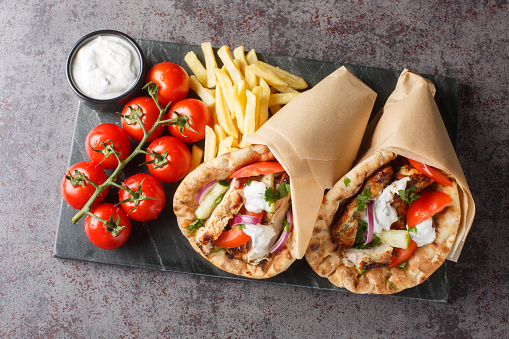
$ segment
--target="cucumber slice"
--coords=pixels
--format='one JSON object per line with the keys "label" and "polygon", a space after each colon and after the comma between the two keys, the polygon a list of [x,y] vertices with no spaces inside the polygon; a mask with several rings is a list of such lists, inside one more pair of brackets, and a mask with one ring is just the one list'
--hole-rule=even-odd
{"label": "cucumber slice", "polygon": [[388,231],[383,231],[377,234],[380,239],[380,243],[388,245],[394,247],[405,249],[407,248],[410,242],[410,236],[407,230],[390,230]]}
{"label": "cucumber slice", "polygon": [[273,173],[271,174],[266,174],[261,177],[260,181],[264,183],[269,187],[274,188],[274,175]]}
{"label": "cucumber slice", "polygon": [[215,183],[211,190],[199,206],[195,213],[198,219],[205,219],[209,217],[217,204],[221,201],[222,197],[229,187],[226,182],[222,181]]}
{"label": "cucumber slice", "polygon": [[[266,174],[261,177],[260,181],[266,184],[267,186],[268,187],[274,189],[274,173],[270,173],[272,174]],[[269,213],[274,214],[275,212],[275,203],[272,203],[270,206],[267,204],[264,210]]]}

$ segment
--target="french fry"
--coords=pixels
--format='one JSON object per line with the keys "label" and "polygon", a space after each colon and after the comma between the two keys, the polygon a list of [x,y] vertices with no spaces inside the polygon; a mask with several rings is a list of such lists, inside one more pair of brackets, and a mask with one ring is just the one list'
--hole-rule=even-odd
{"label": "french fry", "polygon": [[261,104],[261,100],[263,93],[263,89],[261,86],[257,86],[253,89],[252,93],[256,96],[256,105],[254,121],[255,121],[255,131],[260,127],[259,123],[260,109]]}
{"label": "french fry", "polygon": [[229,137],[224,138],[219,145],[218,148],[217,156],[227,153],[231,151],[232,145],[234,138],[231,136],[227,136]]}
{"label": "french fry", "polygon": [[231,54],[228,46],[224,45],[219,49],[217,53],[226,68],[227,69],[231,79],[232,79],[233,83],[236,83],[244,79],[242,75],[235,65],[231,56]]}
{"label": "french fry", "polygon": [[216,101],[217,99],[217,91],[219,86],[223,92],[223,96],[225,100],[230,113],[233,114],[232,117],[233,118],[235,113],[234,106],[232,98],[233,94],[233,84],[231,78],[223,70],[215,68],[214,72],[216,77]]}
{"label": "french fry", "polygon": [[308,87],[308,85],[305,80],[300,77],[295,75],[280,68],[266,63],[258,60],[254,62],[262,67],[270,70],[276,74],[281,80],[285,82],[291,87],[295,89],[304,89]]}
{"label": "french fry", "polygon": [[191,152],[191,167],[189,172],[193,171],[195,169],[201,164],[203,155],[204,155],[204,151],[199,147],[194,144],[193,144]]}
{"label": "french fry", "polygon": [[184,60],[194,74],[198,80],[203,86],[207,86],[207,71],[206,69],[199,60],[196,55],[193,51],[189,51],[184,58]]}
{"label": "french fry", "polygon": [[201,47],[204,53],[205,61],[206,65],[205,65],[207,73],[207,83],[206,87],[211,88],[215,87],[216,79],[214,72],[214,69],[217,68],[217,64],[214,55],[210,42],[205,42],[201,44]]}
{"label": "french fry", "polygon": [[282,80],[273,72],[269,69],[262,66],[256,63],[257,64],[252,64],[246,67],[246,70],[248,70],[252,72],[258,76],[262,78],[269,84],[274,87],[279,86],[283,87],[288,85],[287,83]]}
{"label": "french fry", "polygon": [[269,108],[273,116],[275,114],[282,108],[281,105],[271,105],[273,106],[269,106]]}
{"label": "french fry", "polygon": [[256,63],[258,60],[256,53],[254,49],[253,49],[249,51],[246,56],[247,63],[250,65]]}
{"label": "french fry", "polygon": [[191,75],[190,78],[190,87],[200,98],[206,105],[210,108],[214,107],[215,103],[214,95],[214,91],[210,89],[203,87],[202,85],[195,75]]}
{"label": "french fry", "polygon": [[234,85],[233,90],[233,94],[235,114],[237,125],[241,133],[244,133],[244,118],[246,106],[246,86],[245,81],[240,81]]}
{"label": "french fry", "polygon": [[204,158],[204,162],[214,158],[216,155],[216,136],[212,128],[211,128],[207,125],[205,128],[205,137]]}
{"label": "french fry", "polygon": [[298,91],[293,88],[289,86],[274,86],[273,88],[277,90],[278,92],[285,93],[299,93]]}
{"label": "french fry", "polygon": [[226,133],[222,127],[218,124],[216,124],[214,125],[214,129],[216,136],[216,144],[219,145],[223,139],[224,139],[227,137]]}
{"label": "french fry", "polygon": [[245,70],[245,78],[247,86],[249,90],[252,90],[257,86],[258,82],[258,76],[252,72],[246,67]]}
{"label": "french fry", "polygon": [[225,100],[223,96],[223,91],[219,80],[216,84],[216,103],[215,107],[219,125],[224,129],[227,134],[233,136],[234,138],[238,138],[238,132],[231,117],[231,115],[228,109],[227,105],[225,105]]}
{"label": "french fry", "polygon": [[250,135],[254,133],[256,129],[257,119],[256,115],[257,105],[257,99],[256,95],[252,92],[246,89],[246,108],[244,120],[244,136]]}
{"label": "french fry", "polygon": [[238,60],[240,64],[240,69],[241,73],[245,76],[245,68],[248,64],[245,55],[244,46],[240,46],[234,49],[234,54],[235,60]]}
{"label": "french fry", "polygon": [[239,71],[239,73],[240,71],[243,77],[243,72],[241,70],[241,62],[237,59],[233,59],[233,61],[235,65],[235,66]]}
{"label": "french fry", "polygon": [[216,111],[215,106],[210,108],[213,118],[214,124],[218,124],[217,114]]}
{"label": "french fry", "polygon": [[276,94],[271,94],[269,100],[269,106],[279,105],[286,104],[296,97],[300,93],[274,93]]}
{"label": "french fry", "polygon": [[260,127],[268,120],[269,116],[268,107],[269,107],[270,89],[268,85],[263,78],[260,78],[260,86],[262,90],[260,98],[259,112],[257,129]]}

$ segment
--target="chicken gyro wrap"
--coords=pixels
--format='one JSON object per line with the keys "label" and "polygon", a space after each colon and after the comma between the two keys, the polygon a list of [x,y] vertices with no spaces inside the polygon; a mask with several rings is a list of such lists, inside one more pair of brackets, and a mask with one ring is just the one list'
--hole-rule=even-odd
{"label": "chicken gyro wrap", "polygon": [[292,253],[294,242],[292,238],[293,222],[291,207],[290,178],[283,168],[277,161],[266,145],[253,145],[218,157],[203,163],[187,176],[179,186],[174,196],[173,208],[176,215],[179,228],[195,250],[217,267],[233,274],[256,279],[269,278],[286,270],[295,259]]}

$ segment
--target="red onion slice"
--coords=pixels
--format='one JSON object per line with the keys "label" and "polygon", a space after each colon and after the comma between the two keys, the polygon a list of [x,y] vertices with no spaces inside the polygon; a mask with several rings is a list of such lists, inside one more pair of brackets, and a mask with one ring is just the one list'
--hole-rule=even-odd
{"label": "red onion slice", "polygon": [[283,231],[279,239],[269,251],[271,254],[275,254],[281,251],[283,248],[290,234],[291,233]]}
{"label": "red onion slice", "polygon": [[211,190],[213,185],[217,182],[217,180],[213,180],[213,181],[205,185],[199,192],[196,197],[196,200],[197,204],[201,204],[201,203],[205,198]]}
{"label": "red onion slice", "polygon": [[279,239],[278,240],[272,247],[269,251],[271,254],[275,254],[281,251],[282,250],[293,228],[293,215],[291,210],[290,209],[287,213],[287,221],[289,225],[288,227],[290,231],[290,232],[286,232],[283,228],[283,230]]}
{"label": "red onion slice", "polygon": [[368,229],[366,242],[363,244],[365,245],[369,244],[372,240],[373,238],[374,222],[373,205],[373,201],[372,201],[367,204],[368,222]]}
{"label": "red onion slice", "polygon": [[258,224],[261,219],[262,218],[254,216],[246,215],[236,215],[233,217],[233,221],[232,223],[233,225],[240,224],[249,224],[254,225]]}

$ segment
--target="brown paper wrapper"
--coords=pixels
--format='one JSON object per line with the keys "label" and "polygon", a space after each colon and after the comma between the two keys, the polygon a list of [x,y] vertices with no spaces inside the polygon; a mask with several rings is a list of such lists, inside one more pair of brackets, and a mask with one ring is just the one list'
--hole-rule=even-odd
{"label": "brown paper wrapper", "polygon": [[290,176],[291,180],[292,207],[295,227],[292,236],[296,245],[293,255],[298,258],[303,258],[310,239],[325,189],[329,188],[351,168],[356,158],[377,94],[343,66],[331,74],[311,89],[299,95],[284,107],[253,134],[245,139],[251,144],[266,144]]}
{"label": "brown paper wrapper", "polygon": [[395,89],[388,99],[383,109],[368,126],[361,148],[358,163],[378,150],[386,150],[427,164],[440,169],[453,176],[458,184],[461,209],[461,220],[456,239],[448,256],[447,260],[457,261],[467,235],[471,227],[475,213],[475,204],[462,169],[434,99],[435,88],[432,82],[406,69],[401,74]]}

